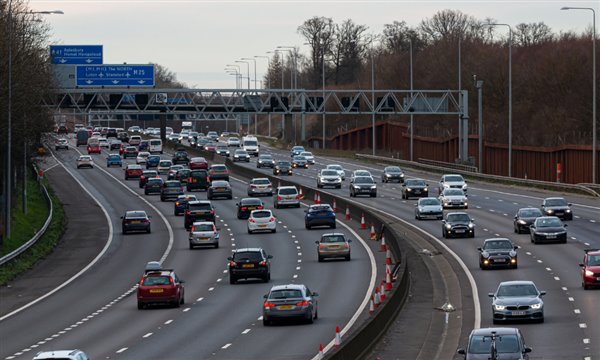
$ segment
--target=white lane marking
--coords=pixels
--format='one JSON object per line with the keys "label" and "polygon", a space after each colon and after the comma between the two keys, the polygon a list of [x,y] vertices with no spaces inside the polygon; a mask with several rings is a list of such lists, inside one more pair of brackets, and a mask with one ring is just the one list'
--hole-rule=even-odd
{"label": "white lane marking", "polygon": [[226,269],[222,271],[224,272],[222,273],[226,273],[229,271]]}
{"label": "white lane marking", "polygon": [[171,320],[168,320],[163,323],[166,325],[167,325],[173,322],[172,318]]}
{"label": "white lane marking", "polygon": [[580,322],[579,327],[583,329],[583,328],[587,328],[587,324],[585,323],[581,323]]}
{"label": "white lane marking", "polygon": [[218,278],[217,281],[217,282],[221,282],[222,280],[222,278]]}
{"label": "white lane marking", "polygon": [[551,270],[552,272],[552,269],[548,267],[546,267],[546,270],[550,272]]}
{"label": "white lane marking", "polygon": [[596,220],[590,219],[589,221],[593,223],[596,223]]}
{"label": "white lane marking", "polygon": [[298,240],[294,240],[294,243],[297,244],[298,244]]}
{"label": "white lane marking", "polygon": [[188,308],[183,309],[182,313],[183,312],[187,312],[191,310],[192,309],[188,307]]}
{"label": "white lane marking", "polygon": [[560,281],[560,278],[556,276],[553,278],[557,281]]}
{"label": "white lane marking", "polygon": [[261,316],[256,320],[261,321],[263,318],[263,316]]}
{"label": "white lane marking", "polygon": [[242,333],[242,334],[246,334],[250,332],[252,330],[250,329],[245,329]]}
{"label": "white lane marking", "polygon": [[205,298],[201,297],[199,298],[195,301],[200,302]]}
{"label": "white lane marking", "polygon": [[580,314],[581,313],[580,309],[575,309],[573,310],[575,314]]}
{"label": "white lane marking", "polygon": [[142,338],[147,338],[153,335],[153,333],[151,332],[148,333],[142,336]]}
{"label": "white lane marking", "polygon": [[214,287],[211,287],[207,290],[209,291],[213,291],[214,289]]}
{"label": "white lane marking", "polygon": [[121,353],[127,350],[129,348],[125,347],[123,348],[122,348],[115,352],[117,353]]}
{"label": "white lane marking", "polygon": [[525,253],[528,255],[532,255],[532,253],[528,251]]}
{"label": "white lane marking", "polygon": [[583,341],[584,344],[589,344],[590,343],[590,339],[588,338],[584,338]]}
{"label": "white lane marking", "polygon": [[227,343],[229,344],[224,344],[226,345],[222,346],[222,349],[226,349],[230,347],[232,344],[231,343]]}
{"label": "white lane marking", "polygon": [[589,246],[590,246],[590,243],[586,243],[588,242],[584,243],[584,245]]}
{"label": "white lane marking", "polygon": [[572,297],[568,297],[568,299],[570,302],[574,302],[574,298]]}
{"label": "white lane marking", "polygon": [[543,261],[539,259],[536,261],[541,264],[542,262],[543,264]]}
{"label": "white lane marking", "polygon": [[295,274],[293,275],[293,279],[295,279],[299,277],[297,276],[299,275]]}
{"label": "white lane marking", "polygon": [[298,266],[297,265],[296,270],[300,270],[301,268],[302,267]]}
{"label": "white lane marking", "polygon": [[302,256],[302,253],[300,252],[299,251],[298,256]]}
{"label": "white lane marking", "polygon": [[560,288],[564,291],[567,291],[567,288],[565,287]]}
{"label": "white lane marking", "polygon": [[295,247],[299,250],[302,248],[299,246]]}
{"label": "white lane marking", "polygon": [[298,259],[297,262],[300,263],[303,261],[300,259]]}

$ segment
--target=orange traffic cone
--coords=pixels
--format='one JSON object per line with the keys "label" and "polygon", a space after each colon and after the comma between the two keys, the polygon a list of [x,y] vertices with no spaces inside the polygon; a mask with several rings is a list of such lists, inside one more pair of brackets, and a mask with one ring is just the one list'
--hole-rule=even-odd
{"label": "orange traffic cone", "polygon": [[375,310],[373,296],[371,296],[369,308],[369,314],[373,314]]}
{"label": "orange traffic cone", "polygon": [[300,187],[299,194],[299,199],[302,200],[304,199],[303,191],[302,187]]}
{"label": "orange traffic cone", "polygon": [[385,252],[387,250],[387,246],[385,242],[385,238],[383,234],[381,234],[380,250],[378,251],[383,252]]}
{"label": "orange traffic cone", "polygon": [[320,193],[317,192],[317,200],[316,204],[321,204]]}
{"label": "orange traffic cone", "polygon": [[318,359],[322,359],[324,355],[323,351],[323,347],[322,342],[319,346],[319,348]]}
{"label": "orange traffic cone", "polygon": [[391,254],[391,253],[390,249],[387,249],[386,252],[386,265],[392,265]]}
{"label": "orange traffic cone", "polygon": [[375,296],[374,294],[375,305],[376,309],[381,303],[381,301],[380,290],[378,286],[376,286],[375,289]]}
{"label": "orange traffic cone", "polygon": [[376,240],[377,237],[375,231],[374,224],[372,223],[371,222],[370,238],[370,240]]}
{"label": "orange traffic cone", "polygon": [[366,229],[366,226],[364,217],[364,213],[362,213],[361,218],[360,229]]}
{"label": "orange traffic cone", "polygon": [[336,326],[336,333],[334,341],[334,348],[336,348],[341,345],[341,337],[340,330],[339,326]]}
{"label": "orange traffic cone", "polygon": [[385,290],[387,291],[391,291],[392,289],[391,273],[390,273],[389,269],[386,269],[386,275]]}
{"label": "orange traffic cone", "polygon": [[336,213],[337,211],[336,199],[334,197],[333,199],[333,212]]}
{"label": "orange traffic cone", "polygon": [[380,297],[382,302],[385,301],[386,296],[385,291],[385,282],[383,279],[380,284]]}
{"label": "orange traffic cone", "polygon": [[348,206],[347,207],[345,213],[345,218],[346,220],[350,220],[351,218],[350,214],[350,210]]}

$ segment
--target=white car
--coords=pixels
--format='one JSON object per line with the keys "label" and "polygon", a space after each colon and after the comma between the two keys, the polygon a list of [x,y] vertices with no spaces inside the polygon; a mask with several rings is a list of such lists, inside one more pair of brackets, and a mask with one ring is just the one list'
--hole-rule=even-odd
{"label": "white car", "polygon": [[360,170],[354,170],[350,178],[350,183],[353,183],[355,178],[358,177],[371,177],[372,179],[372,174],[367,170],[358,169]]}
{"label": "white car", "polygon": [[137,157],[136,158],[136,164],[145,164],[147,159],[151,154],[149,152],[143,151],[141,152],[139,152]]}
{"label": "white car", "polygon": [[110,148],[110,145],[107,139],[102,137],[100,137],[99,139],[98,137],[99,146],[102,148]]}
{"label": "white car", "polygon": [[227,146],[230,147],[240,147],[241,143],[240,144],[240,139],[236,137],[229,137],[227,140]]}
{"label": "white car", "polygon": [[300,155],[305,157],[309,164],[313,165],[315,164],[315,160],[314,155],[310,152],[304,151],[306,152],[302,152]]}
{"label": "white car", "polygon": [[277,223],[275,218],[270,210],[264,209],[259,210],[255,210],[251,211],[250,216],[248,220],[248,224],[247,228],[249,235],[257,231],[269,231],[275,233],[276,231]]}
{"label": "white car", "polygon": [[341,165],[335,164],[330,164],[326,166],[326,169],[331,170],[336,170],[340,176],[343,182],[345,180],[346,176],[346,175],[345,171]]}
{"label": "white car", "polygon": [[452,188],[454,189],[447,189],[443,190],[441,194],[439,195],[438,200],[441,202],[444,209],[449,208],[461,208],[468,209],[468,204],[467,197],[463,191],[464,190]]}
{"label": "white car", "polygon": [[446,174],[441,177],[438,188],[439,194],[441,194],[444,189],[461,189],[465,193],[467,193],[467,185],[462,175],[456,174]]}
{"label": "white car", "polygon": [[36,354],[33,358],[33,360],[52,359],[77,360],[90,360],[86,353],[77,349],[72,350],[59,350],[41,351]]}
{"label": "white car", "polygon": [[342,180],[338,172],[335,170],[322,169],[319,173],[317,180],[317,187],[322,188],[326,186],[332,186],[339,189],[342,184]]}
{"label": "white car", "polygon": [[207,221],[201,221],[197,222],[194,222],[190,230],[189,237],[189,248],[192,249],[197,246],[202,246],[209,245],[215,248],[219,248],[219,230],[213,222]]}
{"label": "white car", "polygon": [[76,160],[77,166],[77,168],[84,167],[88,167],[93,168],[94,162],[93,163],[93,158],[89,155],[82,155]]}
{"label": "white car", "polygon": [[173,164],[171,160],[161,160],[158,165],[157,167],[157,171],[159,174],[163,174],[168,173],[169,170]]}

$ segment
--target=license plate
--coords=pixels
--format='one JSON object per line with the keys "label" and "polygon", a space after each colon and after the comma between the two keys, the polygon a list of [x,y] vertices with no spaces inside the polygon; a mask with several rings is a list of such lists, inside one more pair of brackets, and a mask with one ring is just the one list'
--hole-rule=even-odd
{"label": "license plate", "polygon": [[466,231],[462,229],[458,229],[454,231],[457,233],[463,233]]}
{"label": "license plate", "polygon": [[331,245],[327,248],[331,249],[335,249],[339,248],[339,245]]}
{"label": "license plate", "polygon": [[503,263],[507,261],[504,259],[494,259],[494,262],[497,263]]}
{"label": "license plate", "polygon": [[243,264],[242,267],[245,268],[253,268],[254,266],[254,264]]}
{"label": "license plate", "polygon": [[161,289],[150,289],[149,292],[152,293],[162,293],[163,291],[162,287]]}
{"label": "license plate", "polygon": [[141,223],[141,221],[135,220],[130,222],[134,224]]}
{"label": "license plate", "polygon": [[414,192],[415,194],[419,194],[422,192],[419,190],[415,190]]}
{"label": "license plate", "polygon": [[524,311],[512,311],[511,315],[512,314],[514,316],[521,316],[526,314],[526,312]]}
{"label": "license plate", "polygon": [[263,228],[267,227],[267,225],[260,224],[262,225],[258,225],[258,227]]}
{"label": "license plate", "polygon": [[207,241],[211,238],[207,237],[202,237],[198,239],[201,241]]}
{"label": "license plate", "polygon": [[288,310],[293,308],[293,306],[291,305],[281,305],[276,307],[278,308],[276,309],[281,310]]}
{"label": "license plate", "polygon": [[556,235],[547,235],[546,238],[549,239],[555,239],[556,237]]}
{"label": "license plate", "polygon": [[227,189],[224,188],[216,188],[217,191],[223,191]]}

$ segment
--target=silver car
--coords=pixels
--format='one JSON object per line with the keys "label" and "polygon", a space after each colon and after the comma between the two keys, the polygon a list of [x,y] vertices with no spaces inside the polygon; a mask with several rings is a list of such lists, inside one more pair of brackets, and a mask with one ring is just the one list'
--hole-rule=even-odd
{"label": "silver car", "polygon": [[276,320],[299,318],[311,323],[318,318],[318,308],[317,293],[312,291],[304,285],[300,284],[290,284],[286,285],[278,285],[272,287],[269,293],[264,296],[263,311],[263,325],[267,326],[271,324]]}
{"label": "silver car", "polygon": [[348,262],[351,258],[351,249],[349,243],[353,241],[347,238],[343,233],[327,233],[322,235],[320,240],[315,241],[317,247],[318,261],[321,262],[326,258],[343,258]]}
{"label": "silver car", "polygon": [[434,197],[428,197],[424,198],[420,198],[417,203],[415,209],[415,219],[419,220],[426,219],[434,219],[441,220],[443,217],[443,209],[442,205],[438,199]]}
{"label": "silver car", "polygon": [[438,187],[438,191],[440,194],[446,189],[459,189],[464,191],[464,193],[468,193],[467,192],[468,187],[462,175],[458,174],[447,174],[442,176]]}
{"label": "silver car", "polygon": [[267,178],[253,178],[250,182],[247,189],[248,196],[257,196],[262,195],[273,196],[273,189],[271,181]]}
{"label": "silver car", "polygon": [[161,160],[158,165],[157,168],[158,173],[160,174],[164,174],[168,173],[169,170],[173,164],[171,160]]}
{"label": "silver car", "polygon": [[207,221],[202,221],[198,222],[194,222],[190,230],[189,235],[189,248],[192,249],[197,246],[212,246],[215,248],[219,248],[219,233],[218,229],[213,222]]}
{"label": "silver car", "polygon": [[345,171],[341,165],[335,164],[330,164],[326,166],[327,171],[328,170],[336,170],[340,176],[343,182],[344,180],[345,182],[346,175]]}
{"label": "silver car", "polygon": [[76,161],[78,170],[81,167],[89,167],[93,168],[94,164],[92,157],[89,155],[80,155]]}
{"label": "silver car", "polygon": [[290,206],[299,208],[300,206],[299,192],[295,186],[282,186],[277,188],[277,192],[274,195],[274,207],[279,208],[283,206],[290,207]]}
{"label": "silver car", "polygon": [[449,208],[459,208],[468,209],[468,204],[467,197],[463,191],[464,190],[458,189],[453,188],[451,189],[447,189],[443,190],[441,194],[439,195],[438,200],[441,202],[444,209]]}
{"label": "silver car", "polygon": [[342,180],[339,174],[336,170],[330,170],[324,169],[319,172],[317,179],[317,187],[322,188],[326,186],[332,186],[336,188],[341,188]]}
{"label": "silver car", "polygon": [[492,298],[492,305],[493,323],[495,324],[501,321],[512,320],[532,320],[540,322],[544,322],[544,304],[541,297],[547,293],[544,291],[539,291],[532,281],[507,281],[500,283],[495,293],[489,293],[488,296]]}
{"label": "silver car", "polygon": [[353,183],[356,177],[371,177],[372,179],[372,175],[368,170],[364,170],[360,169],[352,172],[350,179],[350,182]]}
{"label": "silver car", "polygon": [[305,157],[309,164],[313,165],[315,164],[315,160],[314,155],[310,152],[307,151],[300,153],[300,155]]}

